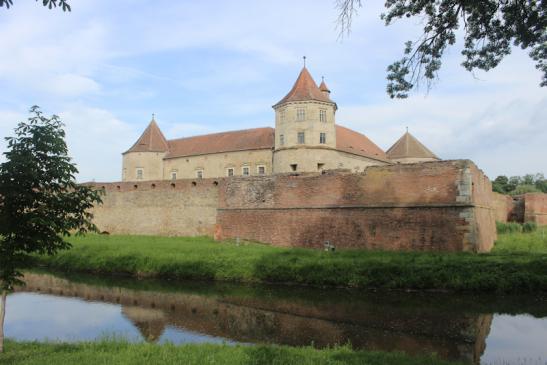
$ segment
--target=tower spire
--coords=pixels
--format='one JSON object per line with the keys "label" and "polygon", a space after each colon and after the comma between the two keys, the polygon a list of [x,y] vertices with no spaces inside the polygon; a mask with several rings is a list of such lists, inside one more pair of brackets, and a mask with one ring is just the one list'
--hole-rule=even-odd
{"label": "tower spire", "polygon": [[306,65],[306,56],[303,56],[303,66],[305,69]]}

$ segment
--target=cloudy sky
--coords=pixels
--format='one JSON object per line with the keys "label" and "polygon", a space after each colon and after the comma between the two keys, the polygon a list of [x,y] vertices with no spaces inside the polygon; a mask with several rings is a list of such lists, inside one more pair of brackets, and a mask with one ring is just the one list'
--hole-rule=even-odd
{"label": "cloudy sky", "polygon": [[[307,55],[308,68],[317,81],[324,75],[338,105],[337,122],[365,134],[385,150],[403,133],[406,128],[443,159],[465,158],[472,160],[491,177],[503,174],[547,173],[547,89],[538,87],[540,75],[525,52],[517,49],[494,71],[472,75],[462,68],[458,45],[449,51],[438,80],[431,92],[418,91],[406,100],[390,100],[385,91],[385,68],[400,56],[404,41],[415,39],[421,30],[418,19],[405,20],[386,28],[378,17],[382,10],[381,1],[367,1],[353,24],[353,33],[341,40],[335,27],[336,13],[333,0],[219,1],[71,0],[72,13],[49,10],[32,0],[17,0],[11,9],[0,8],[0,136],[10,135],[16,123],[27,118],[29,106],[37,104],[48,114],[59,114],[66,124],[70,152],[79,166],[79,181],[112,181],[120,178],[122,152],[130,147],[147,125],[153,112],[167,139],[220,131],[274,125],[273,105],[289,91],[302,66],[302,56]],[[0,151],[5,151],[5,143],[0,141]]]}

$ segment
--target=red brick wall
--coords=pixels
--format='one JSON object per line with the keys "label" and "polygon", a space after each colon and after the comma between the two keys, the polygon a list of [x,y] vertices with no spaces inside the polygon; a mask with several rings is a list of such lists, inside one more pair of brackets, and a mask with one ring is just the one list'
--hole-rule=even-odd
{"label": "red brick wall", "polygon": [[489,251],[495,239],[494,215],[491,206],[491,183],[471,161],[457,160],[417,164],[369,167],[361,174],[340,173],[297,176],[280,175],[260,178],[239,178],[226,180],[219,194],[216,237],[220,239],[237,237],[286,246],[322,247],[327,240],[340,248],[363,248],[397,250]]}
{"label": "red brick wall", "polygon": [[524,222],[534,222],[539,225],[547,225],[547,194],[541,193],[528,193],[524,195]]}
{"label": "red brick wall", "polygon": [[496,221],[505,223],[509,221],[511,213],[513,209],[513,200],[511,196],[493,192],[492,195],[492,207],[494,210],[495,219]]}

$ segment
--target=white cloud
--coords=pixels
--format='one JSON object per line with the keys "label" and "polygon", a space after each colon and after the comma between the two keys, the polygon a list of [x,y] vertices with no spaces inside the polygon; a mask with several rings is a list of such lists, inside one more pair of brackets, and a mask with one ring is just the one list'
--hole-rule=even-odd
{"label": "white cloud", "polygon": [[78,166],[79,172],[78,181],[110,181],[121,178],[121,153],[128,149],[137,139],[142,131],[122,121],[106,110],[79,105],[69,105],[64,111],[58,114],[66,125],[67,141],[70,155]]}

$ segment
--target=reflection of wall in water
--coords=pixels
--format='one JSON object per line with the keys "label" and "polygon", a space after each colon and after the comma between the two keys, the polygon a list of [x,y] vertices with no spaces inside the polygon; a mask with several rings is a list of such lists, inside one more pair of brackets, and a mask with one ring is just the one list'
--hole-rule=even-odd
{"label": "reflection of wall in water", "polygon": [[24,277],[27,284],[25,291],[36,291],[97,301],[122,304],[122,314],[134,323],[147,341],[157,341],[167,326],[175,326],[189,330],[238,341],[275,343],[293,345],[308,345],[313,342],[317,347],[324,347],[329,345],[351,343],[354,348],[404,351],[411,354],[434,352],[447,359],[457,359],[478,363],[485,348],[485,340],[489,332],[492,316],[488,314],[464,314],[445,313],[428,307],[415,311],[402,310],[396,305],[381,306],[363,301],[335,303],[325,303],[299,300],[279,299],[270,296],[266,299],[248,296],[240,297],[228,295],[203,295],[173,292],[142,291],[116,287],[102,287],[70,282],[50,275],[28,274]]}

